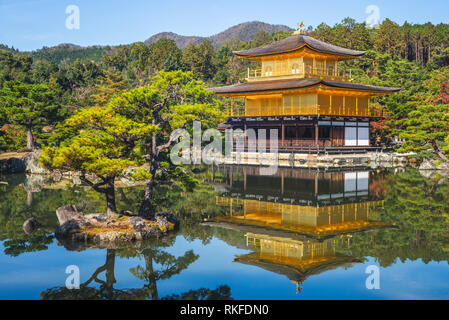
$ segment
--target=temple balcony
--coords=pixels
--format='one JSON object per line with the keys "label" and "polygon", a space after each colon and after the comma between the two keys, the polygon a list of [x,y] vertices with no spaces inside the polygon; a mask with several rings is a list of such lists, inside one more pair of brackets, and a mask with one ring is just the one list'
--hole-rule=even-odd
{"label": "temple balcony", "polygon": [[273,70],[269,68],[264,70],[262,69],[253,69],[255,70],[248,69],[247,82],[256,81],[281,80],[285,79],[306,78],[318,79],[334,81],[351,82],[352,80],[352,71],[343,69],[344,70],[337,69],[333,67],[325,68],[314,67],[310,65],[300,64],[302,65],[297,65],[292,68],[282,68],[277,70]]}
{"label": "temple balcony", "polygon": [[380,110],[373,107],[363,108],[360,109],[356,108],[344,108],[346,107],[334,108],[324,107],[318,105],[314,106],[310,106],[295,108],[290,108],[288,109],[284,107],[257,109],[241,107],[242,106],[227,106],[226,111],[226,115],[230,118],[259,117],[293,116],[332,116],[355,117],[378,118],[385,118],[385,114],[384,110]]}

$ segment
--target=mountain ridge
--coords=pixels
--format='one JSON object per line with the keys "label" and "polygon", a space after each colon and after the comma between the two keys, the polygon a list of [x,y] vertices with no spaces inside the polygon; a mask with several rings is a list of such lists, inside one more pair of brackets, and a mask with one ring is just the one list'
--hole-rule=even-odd
{"label": "mountain ridge", "polygon": [[270,34],[281,31],[286,32],[292,32],[294,30],[287,26],[270,24],[259,21],[253,21],[249,22],[245,22],[231,27],[217,34],[208,37],[190,36],[185,36],[170,32],[162,32],[154,35],[143,42],[148,45],[156,42],[162,38],[166,38],[174,40],[177,46],[182,49],[191,44],[197,45],[207,40],[211,42],[214,47],[219,48],[228,40],[233,40],[248,41],[253,39],[256,33],[262,30]]}

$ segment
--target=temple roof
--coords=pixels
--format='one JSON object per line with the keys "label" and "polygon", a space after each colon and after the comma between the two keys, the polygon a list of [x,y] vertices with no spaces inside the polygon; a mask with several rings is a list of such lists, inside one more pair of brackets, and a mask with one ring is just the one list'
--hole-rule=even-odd
{"label": "temple roof", "polygon": [[295,51],[303,47],[307,47],[312,50],[337,55],[353,57],[358,57],[364,55],[365,51],[357,51],[333,45],[302,34],[297,34],[265,46],[242,51],[238,51],[232,52],[237,56],[250,58],[254,57],[270,55]]}
{"label": "temple roof", "polygon": [[242,94],[258,92],[267,92],[300,89],[321,85],[335,88],[366,91],[384,93],[391,93],[400,91],[401,88],[375,86],[369,85],[352,83],[348,82],[331,81],[319,79],[299,78],[300,79],[279,80],[261,81],[257,81],[221,87],[211,88],[217,94],[221,94],[225,95],[230,94]]}

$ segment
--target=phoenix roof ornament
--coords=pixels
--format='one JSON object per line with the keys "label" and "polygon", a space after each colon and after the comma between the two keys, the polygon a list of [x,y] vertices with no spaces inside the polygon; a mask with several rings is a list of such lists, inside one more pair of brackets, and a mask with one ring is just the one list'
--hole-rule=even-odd
{"label": "phoenix roof ornament", "polygon": [[299,23],[298,21],[297,27],[298,25],[298,30],[294,31],[293,35],[294,34],[303,34],[307,33],[303,30],[302,29],[304,28],[304,24],[301,20]]}

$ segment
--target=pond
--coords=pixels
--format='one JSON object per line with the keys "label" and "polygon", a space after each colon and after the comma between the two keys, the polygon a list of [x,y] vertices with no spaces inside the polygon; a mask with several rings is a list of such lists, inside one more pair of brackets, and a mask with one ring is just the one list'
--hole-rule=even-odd
{"label": "pond", "polygon": [[[143,244],[138,248],[72,250],[54,237],[58,222],[54,211],[61,206],[74,203],[81,212],[92,213],[105,211],[105,204],[101,196],[86,187],[67,181],[48,181],[38,176],[12,175],[0,177],[0,299],[280,299],[295,300],[318,299],[449,299],[449,181],[438,176],[427,176],[414,169],[374,171],[370,170],[328,171],[281,169],[273,176],[262,176],[256,167],[225,167],[203,172],[196,177],[203,182],[192,192],[186,192],[174,185],[159,185],[156,196],[160,209],[175,212],[181,221],[179,230],[169,236]],[[143,192],[141,187],[117,189],[118,209],[136,212]],[[34,216],[43,227],[33,234],[26,234],[22,228],[23,222]],[[72,270],[79,270],[80,289],[68,290],[65,283],[75,274]]]}

